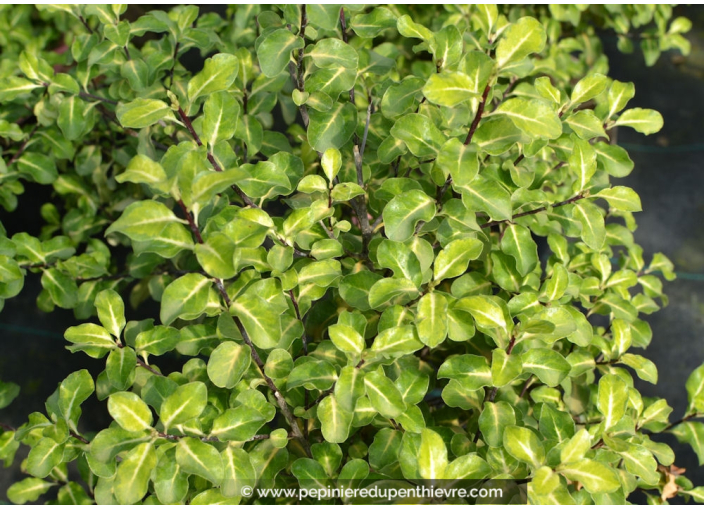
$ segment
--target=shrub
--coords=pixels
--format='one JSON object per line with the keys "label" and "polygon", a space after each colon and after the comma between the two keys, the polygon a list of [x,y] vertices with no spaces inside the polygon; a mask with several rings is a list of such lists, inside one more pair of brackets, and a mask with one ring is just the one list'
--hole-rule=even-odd
{"label": "shrub", "polygon": [[[609,143],[616,127],[651,134],[662,128],[662,116],[653,110],[627,107],[635,86],[608,78],[608,63],[592,25],[616,31],[622,51],[637,37],[648,65],[670,47],[687,51],[688,19],[673,19],[669,6],[410,6],[237,6],[220,16],[188,5],[126,18],[126,6],[17,6],[1,10],[0,131],[4,146],[0,202],[9,212],[23,199],[23,180],[53,187],[53,201],[41,206],[42,232],[0,238],[0,297],[16,297],[29,273],[42,277],[37,307],[72,309],[79,324],[64,332],[69,351],[105,360],[105,370],[95,376],[84,369],[70,374],[25,425],[0,435],[0,458],[10,464],[20,443],[32,448],[22,468],[30,476],[8,489],[13,503],[32,502],[56,486],[58,503],[237,503],[259,498],[240,494],[245,484],[316,487],[342,481],[402,488],[423,479],[530,479],[529,485],[505,482],[503,500],[543,503],[622,503],[638,488],[654,503],[679,495],[702,501],[704,494],[675,469],[673,450],[650,435],[668,431],[703,455],[704,365],[687,380],[689,406],[683,418],[671,421],[667,402],[639,395],[633,377],[657,383],[655,363],[630,349],[647,347],[653,337],[645,316],[666,305],[661,278],[674,279],[672,263],[660,253],[646,261],[632,234],[641,200],[631,188],[610,184],[634,169],[626,150]],[[114,421],[108,429],[90,432],[81,426],[81,404],[95,394]],[[161,303],[158,319],[126,320],[148,298]],[[207,57],[201,71],[189,72],[178,60],[188,51]],[[0,405],[8,405],[18,387],[7,382],[0,389]],[[75,462],[82,482],[66,467]]]}

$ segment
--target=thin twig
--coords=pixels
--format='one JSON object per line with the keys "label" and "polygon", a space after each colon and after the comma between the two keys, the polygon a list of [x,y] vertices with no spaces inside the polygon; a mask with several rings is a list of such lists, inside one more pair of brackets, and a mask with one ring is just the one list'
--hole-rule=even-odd
{"label": "thin twig", "polygon": [[24,140],[13,156],[7,164],[6,166],[8,167],[10,166],[19,159],[26,149],[28,144],[36,132],[39,126],[35,124],[35,126],[29,134],[26,140]]}
{"label": "thin twig", "polygon": [[[513,215],[512,219],[516,219],[517,218],[535,214],[545,211],[550,207],[552,208],[556,208],[576,202],[586,197],[587,196],[581,193],[571,198],[548,206],[545,206]],[[498,225],[505,222],[512,221],[512,220],[494,220],[480,225],[481,230],[482,229]]]}
{"label": "thin twig", "polygon": [[[471,125],[464,143],[465,146],[470,144],[477,129],[484,112],[486,101],[491,88],[488,83],[485,88],[477,109],[477,111]],[[452,176],[448,176],[447,180],[439,191],[436,198],[436,202],[440,207],[442,204],[442,198],[452,183]]]}
{"label": "thin twig", "polygon": [[138,365],[156,375],[166,377],[161,373],[157,371],[149,365],[143,361],[141,359],[137,358],[137,365]]}
{"label": "thin twig", "polygon": [[92,28],[90,27],[85,19],[82,15],[79,15],[78,17],[81,22],[91,35],[92,34],[95,33],[94,32]]}

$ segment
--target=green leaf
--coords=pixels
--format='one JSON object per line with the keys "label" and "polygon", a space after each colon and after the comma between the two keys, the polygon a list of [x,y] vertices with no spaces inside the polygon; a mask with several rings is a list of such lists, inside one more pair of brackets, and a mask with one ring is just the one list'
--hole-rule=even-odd
{"label": "green leaf", "polygon": [[655,110],[638,108],[635,108],[624,111],[619,117],[614,124],[614,126],[628,126],[639,132],[647,135],[655,133],[661,130],[663,126],[663,119],[661,114]]}
{"label": "green leaf", "polygon": [[173,115],[170,107],[162,101],[154,99],[139,98],[128,103],[120,103],[115,110],[118,119],[121,125],[126,128],[134,128],[138,129],[150,126],[162,120],[172,119]]}
{"label": "green leaf", "polygon": [[265,374],[273,379],[277,379],[285,377],[289,374],[293,367],[293,360],[290,353],[283,349],[274,349],[268,355],[264,369]]}
{"label": "green leaf", "polygon": [[175,458],[177,463],[184,472],[200,476],[211,482],[215,485],[219,485],[224,477],[224,469],[221,456],[216,448],[209,444],[204,443],[196,438],[188,437],[179,440],[176,449]]}
{"label": "green leaf", "polygon": [[570,480],[577,481],[584,485],[585,489],[591,493],[610,493],[617,490],[622,486],[619,478],[613,469],[605,463],[589,459],[582,459],[577,461],[560,466],[558,472]]}
{"label": "green leaf", "polygon": [[279,318],[279,313],[272,305],[262,298],[245,294],[233,301],[230,308],[231,312],[239,318],[243,325],[245,330],[252,341],[258,347],[264,349],[271,349],[277,347],[280,339],[281,325]]}
{"label": "green leaf", "polygon": [[478,96],[472,79],[467,75],[461,72],[441,72],[443,73],[431,75],[423,88],[423,94],[430,102],[442,106],[453,107]]}
{"label": "green leaf", "polygon": [[70,96],[63,99],[59,107],[59,113],[57,119],[57,124],[65,137],[69,140],[78,140],[86,129],[87,123],[85,104],[83,101],[75,96]]}
{"label": "green leaf", "polygon": [[356,355],[360,355],[365,346],[364,338],[355,329],[350,326],[342,324],[337,324],[329,327],[328,331],[330,338],[335,346],[342,351]]}
{"label": "green leaf", "polygon": [[206,59],[202,70],[189,81],[187,90],[189,101],[194,102],[198,97],[211,94],[228,89],[234,82],[237,76],[239,69],[239,63],[237,57],[233,55],[225,53],[219,53],[211,58]]}
{"label": "green leaf", "polygon": [[400,242],[384,239],[379,245],[377,249],[377,259],[380,267],[390,269],[394,272],[394,276],[398,278],[404,278],[411,281],[418,287],[420,287],[422,276],[420,263],[417,257],[406,244]]}
{"label": "green leaf", "polygon": [[417,38],[426,41],[430,41],[433,37],[432,32],[424,26],[418,23],[415,23],[409,15],[403,15],[397,19],[397,31],[403,36],[409,38]]}
{"label": "green leaf", "polygon": [[26,470],[29,474],[38,478],[46,478],[52,470],[61,462],[64,452],[64,445],[59,443],[48,437],[44,437],[32,448],[27,459],[26,466]]}
{"label": "green leaf", "polygon": [[575,425],[573,420],[569,413],[558,411],[551,404],[544,403],[541,408],[539,423],[539,428],[540,432],[544,438],[554,440],[560,443],[573,437],[575,432]]}
{"label": "green leaf", "polygon": [[289,375],[287,383],[287,389],[291,389],[302,386],[310,390],[317,389],[322,391],[328,389],[333,386],[337,378],[337,372],[334,366],[327,361],[310,360],[302,363],[294,367]]}
{"label": "green leaf", "polygon": [[542,382],[548,386],[553,387],[557,386],[569,373],[571,369],[570,363],[559,353],[550,349],[544,348],[533,348],[522,354],[521,359],[524,372],[528,372],[537,376]]}
{"label": "green leaf", "polygon": [[465,145],[456,138],[450,138],[442,147],[434,165],[441,170],[445,176],[451,176],[454,184],[457,186],[469,186],[471,182],[476,176],[479,170],[479,164],[476,151],[473,147]]}
{"label": "green leaf", "polygon": [[608,79],[604,74],[594,73],[588,75],[580,80],[574,87],[571,96],[571,104],[574,105],[580,104],[590,100],[601,94],[606,88],[608,84]]}
{"label": "green leaf", "polygon": [[78,288],[75,280],[68,275],[54,268],[43,270],[41,280],[42,286],[48,293],[54,303],[61,308],[70,309],[76,306],[78,299]]}
{"label": "green leaf", "polygon": [[428,222],[432,220],[435,216],[436,210],[435,201],[419,190],[412,190],[403,193],[393,198],[386,206],[383,211],[383,218],[387,237],[394,241],[404,242],[411,238],[419,221]]}
{"label": "green leaf", "polygon": [[13,400],[19,395],[20,391],[20,386],[14,383],[8,382],[0,382],[0,410],[10,405]]}
{"label": "green leaf", "polygon": [[411,326],[401,326],[397,327],[393,327],[383,330],[375,339],[371,349],[375,353],[384,357],[397,357],[412,353],[423,348],[424,344],[419,339],[415,327]]}
{"label": "green leaf", "polygon": [[7,497],[13,504],[22,505],[28,502],[34,502],[56,484],[37,478],[28,477],[11,485],[7,490]]}
{"label": "green leaf", "polygon": [[442,437],[436,432],[431,429],[426,428],[421,431],[421,440],[418,455],[418,467],[420,476],[425,479],[436,480],[444,479],[448,463],[448,458],[447,449]]}
{"label": "green leaf", "polygon": [[106,234],[114,232],[122,233],[134,241],[150,241],[153,237],[157,236],[169,225],[179,221],[175,214],[162,203],[151,200],[145,200],[130,204],[124,211],[120,217],[107,229]]}
{"label": "green leaf", "polygon": [[479,327],[489,330],[496,330],[499,334],[496,338],[499,342],[499,347],[505,347],[512,330],[513,330],[513,324],[506,304],[498,298],[491,296],[470,296],[461,299],[455,303],[455,307],[470,312]]}
{"label": "green leaf", "polygon": [[516,424],[516,419],[513,407],[508,402],[484,402],[484,408],[479,417],[478,425],[484,442],[491,447],[499,447],[503,444],[505,428]]}
{"label": "green leaf", "polygon": [[503,446],[510,455],[520,461],[525,462],[534,468],[538,468],[544,464],[545,460],[545,450],[543,444],[535,433],[528,428],[512,425],[508,425],[504,428],[503,439]]}
{"label": "green leaf", "polygon": [[687,421],[672,428],[671,431],[680,443],[686,443],[690,445],[697,456],[700,466],[704,465],[704,424],[699,422]]}
{"label": "green leaf", "polygon": [[653,384],[657,384],[658,378],[658,372],[655,363],[642,356],[629,353],[621,355],[619,362],[633,368],[640,379],[649,382]]}
{"label": "green leaf", "polygon": [[601,249],[604,243],[606,235],[606,231],[604,223],[604,219],[599,208],[587,202],[581,201],[574,205],[572,214],[574,219],[580,223],[581,227],[581,237],[587,246],[597,251]]}
{"label": "green leaf", "polygon": [[416,319],[416,325],[418,337],[422,343],[431,348],[435,347],[444,341],[447,335],[448,327],[447,319],[448,309],[448,304],[447,300],[443,295],[434,292],[430,292],[421,297],[418,303]]}
{"label": "green leaf", "polygon": [[274,77],[281,73],[287,66],[291,58],[291,52],[303,48],[304,44],[303,38],[298,37],[285,28],[281,28],[267,34],[260,43],[257,49],[257,56],[262,73],[268,77]]}
{"label": "green leaf", "polygon": [[311,58],[317,67],[322,68],[331,68],[335,69],[339,67],[357,69],[358,63],[358,55],[354,48],[337,38],[320,39],[305,56]]}
{"label": "green leaf", "polygon": [[17,167],[19,172],[30,177],[34,181],[40,184],[52,184],[59,176],[55,161],[46,155],[28,151],[23,154],[17,161]]}
{"label": "green leaf", "polygon": [[334,389],[335,405],[339,405],[343,409],[351,413],[354,412],[357,402],[365,394],[364,383],[364,378],[362,372],[358,369],[352,366],[348,366],[342,368]]}
{"label": "green leaf", "polygon": [[111,289],[107,289],[100,292],[96,297],[94,303],[100,320],[103,325],[114,337],[119,338],[126,323],[124,312],[124,304],[119,294]]}
{"label": "green leaf", "polygon": [[519,61],[531,54],[541,52],[545,45],[546,41],[546,35],[544,27],[539,21],[534,18],[526,16],[521,18],[506,29],[496,48],[496,60],[499,67],[504,67],[510,63]]}
{"label": "green leaf", "polygon": [[220,344],[211,354],[207,364],[207,370],[208,376],[215,386],[222,388],[233,388],[239,381],[249,367],[251,360],[251,352],[249,348],[229,341]]}
{"label": "green leaf", "polygon": [[615,187],[605,189],[593,196],[600,197],[606,199],[611,207],[618,210],[630,212],[637,212],[642,210],[641,201],[638,195],[631,188],[623,186],[613,186]]}
{"label": "green leaf", "polygon": [[552,107],[544,101],[537,99],[531,99],[520,97],[506,100],[497,107],[491,115],[505,115],[522,131],[531,138],[550,139],[558,138],[562,133],[562,126],[559,117]]}
{"label": "green leaf", "polygon": [[136,337],[134,344],[136,350],[142,354],[147,353],[159,356],[173,350],[181,339],[181,335],[177,329],[171,327],[161,326],[155,326],[155,327],[139,332]]}
{"label": "green leaf", "polygon": [[152,415],[150,410],[144,402],[138,396],[130,392],[122,391],[117,393],[113,393],[108,399],[108,411],[115,421],[124,429],[131,432],[138,432],[152,427]]}
{"label": "green leaf", "polygon": [[318,405],[317,412],[317,416],[321,423],[321,430],[324,440],[330,443],[343,443],[348,439],[351,428],[354,413],[344,409],[337,399],[336,395],[329,395],[322,400]]}
{"label": "green leaf", "polygon": [[203,138],[212,149],[219,142],[223,140],[228,140],[232,138],[236,131],[240,114],[240,105],[231,94],[223,90],[210,94],[203,107]]}
{"label": "green leaf", "polygon": [[93,380],[90,374],[86,369],[82,369],[71,374],[59,385],[59,394],[58,405],[62,415],[67,422],[71,430],[77,431],[77,423],[81,413],[80,405],[92,394],[95,388]]}
{"label": "green leaf", "polygon": [[88,323],[70,327],[64,333],[65,339],[73,345],[67,347],[71,352],[82,351],[94,358],[101,358],[110,350],[116,349],[117,346],[110,334],[103,327]]}
{"label": "green leaf", "polygon": [[124,455],[122,460],[117,467],[116,477],[113,483],[113,489],[114,495],[118,503],[126,505],[130,505],[142,500],[147,492],[151,473],[156,466],[157,462],[157,457],[152,443],[144,443],[137,446]]}
{"label": "green leaf", "polygon": [[244,485],[256,479],[256,475],[249,454],[241,448],[237,448],[229,446],[221,452],[224,468],[224,477],[221,486],[221,491],[224,496],[231,497],[241,495],[241,490]]}
{"label": "green leaf", "polygon": [[492,353],[491,372],[493,385],[499,388],[504,386],[523,373],[522,364],[520,356],[515,354],[508,354],[502,349],[495,349]]}
{"label": "green leaf", "polygon": [[364,381],[366,393],[372,405],[377,412],[383,416],[390,419],[397,418],[406,410],[406,406],[399,391],[387,377],[377,372],[370,372],[365,375]]}
{"label": "green leaf", "polygon": [[449,378],[458,380],[467,390],[475,390],[485,386],[492,386],[492,375],[487,359],[481,356],[466,354],[462,355],[454,355],[448,358],[440,367],[437,373],[437,378]]}
{"label": "green leaf", "polygon": [[338,103],[332,108],[325,112],[321,112],[314,110],[309,111],[310,121],[308,128],[308,141],[313,148],[319,152],[323,152],[331,148],[338,149],[347,143],[352,136],[355,130],[357,118],[357,109],[350,103]]}
{"label": "green leaf", "polygon": [[437,156],[446,139],[442,132],[436,127],[429,118],[421,114],[411,113],[399,118],[390,130],[392,136],[403,141],[414,156],[424,159]]}
{"label": "green leaf", "polygon": [[481,211],[486,212],[490,216],[492,220],[498,221],[511,219],[512,213],[511,195],[500,184],[493,180],[484,178],[480,175],[466,185],[458,187],[461,191],[463,204],[471,211]]}
{"label": "green leaf", "polygon": [[188,474],[183,472],[176,461],[175,456],[176,448],[170,448],[163,453],[158,459],[153,475],[153,480],[155,492],[161,504],[174,504],[182,502],[185,498],[188,492]]}
{"label": "green leaf", "polygon": [[693,371],[689,376],[686,383],[686,389],[688,397],[689,406],[688,409],[704,412],[704,364],[702,364]]}
{"label": "green leaf", "polygon": [[385,278],[376,282],[369,291],[369,303],[372,309],[380,309],[397,304],[404,304],[418,296],[418,290],[412,282],[403,278]]}
{"label": "green leaf", "polygon": [[597,400],[597,407],[604,417],[604,430],[607,431],[617,423],[623,416],[625,412],[628,399],[628,388],[620,377],[612,374],[606,374],[599,380]]}
{"label": "green leaf", "polygon": [[137,357],[135,351],[130,347],[122,347],[124,348],[112,350],[108,356],[106,363],[106,373],[111,386],[117,390],[125,390],[129,388],[134,381],[135,370],[137,361]]}
{"label": "green leaf", "polygon": [[470,261],[476,259],[481,255],[483,248],[483,244],[480,240],[472,238],[454,240],[446,245],[444,249],[439,252],[434,262],[434,280],[438,282],[444,279],[454,278],[461,275],[466,271]]}
{"label": "green leaf", "polygon": [[252,438],[257,432],[268,420],[258,410],[248,406],[243,405],[235,408],[228,409],[214,420],[211,432],[212,435],[223,441],[246,441]]}
{"label": "green leaf", "polygon": [[350,28],[355,32],[357,36],[364,38],[374,38],[387,29],[392,28],[396,28],[396,17],[391,10],[385,7],[381,6],[375,8],[367,14],[357,14],[353,16],[350,22]]}
{"label": "green leaf", "polygon": [[620,111],[625,107],[629,100],[633,98],[635,94],[635,88],[634,84],[630,82],[626,83],[617,80],[613,80],[608,92],[608,99],[609,111],[607,117],[608,120],[616,113]]}
{"label": "green leaf", "polygon": [[416,103],[416,99],[421,96],[421,90],[424,85],[424,81],[414,76],[404,78],[400,83],[393,84],[386,89],[381,101],[381,107],[382,115],[387,118],[393,119],[412,112]]}
{"label": "green leaf", "polygon": [[516,268],[523,277],[534,270],[538,263],[537,245],[533,239],[530,230],[523,226],[515,224],[509,224],[505,230],[502,238],[500,244],[502,251],[516,260]]}
{"label": "green leaf", "polygon": [[175,280],[167,286],[162,295],[160,317],[161,321],[164,325],[168,325],[178,318],[186,320],[192,320],[197,318],[203,314],[208,304],[212,281],[200,274],[192,273],[183,276]]}
{"label": "green leaf", "polygon": [[597,169],[596,158],[596,153],[588,141],[580,139],[573,135],[571,136],[574,145],[573,150],[568,159],[570,170],[575,173],[578,177],[574,187],[576,191],[581,191],[588,188],[588,184]]}
{"label": "green leaf", "polygon": [[197,381],[182,385],[163,401],[159,413],[160,419],[164,425],[164,429],[168,430],[172,425],[176,425],[184,423],[191,419],[196,418],[202,413],[207,403],[207,397],[208,393],[206,385],[202,382]]}

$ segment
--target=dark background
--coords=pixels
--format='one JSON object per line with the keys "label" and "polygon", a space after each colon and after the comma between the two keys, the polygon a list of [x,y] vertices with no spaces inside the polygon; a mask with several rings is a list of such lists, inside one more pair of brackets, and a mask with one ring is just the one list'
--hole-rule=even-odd
{"label": "dark background", "polygon": [[[639,227],[635,234],[635,240],[643,246],[646,264],[655,252],[664,252],[675,264],[679,277],[673,282],[665,282],[664,290],[671,300],[669,306],[647,318],[653,330],[653,342],[644,354],[656,363],[659,373],[658,387],[640,381],[637,385],[643,395],[664,397],[674,409],[671,419],[676,420],[684,414],[687,403],[684,385],[688,375],[704,361],[704,190],[704,85],[704,7],[678,7],[674,15],[685,15],[693,21],[694,29],[686,36],[692,43],[692,52],[687,58],[673,52],[662,55],[654,67],[646,68],[639,50],[629,56],[616,50],[616,38],[609,34],[601,34],[610,63],[610,77],[636,83],[636,96],[628,105],[655,109],[662,113],[666,124],[660,133],[646,137],[628,129],[618,130],[618,142],[628,150],[636,168],[630,176],[615,183],[633,187],[642,199],[643,212],[635,214]],[[69,326],[78,324],[71,311],[58,309],[49,315],[37,310],[35,300],[41,289],[37,275],[28,275],[25,287],[19,296],[7,301],[0,315],[0,380],[17,382],[22,388],[20,397],[9,407],[0,411],[0,422],[20,426],[31,412],[44,410],[44,401],[69,373],[87,367],[95,377],[104,367],[104,360],[94,360],[82,354],[71,355],[65,348],[63,333]],[[50,199],[47,186],[28,186],[18,210],[10,216],[1,210],[0,220],[10,233],[24,231],[37,235],[41,224],[39,206]],[[686,475],[697,485],[704,485],[704,472],[689,445],[679,445],[672,435],[664,434],[655,438],[672,446],[676,454],[676,465],[687,469]],[[108,426],[110,420],[103,403],[92,396],[83,406],[82,429],[99,430]],[[0,468],[0,503],[11,484],[24,478],[19,466],[27,451],[23,446],[10,469]],[[158,316],[158,306],[153,304],[137,311],[127,308],[127,320]],[[199,56],[190,53],[183,61],[198,67]],[[633,501],[643,502],[637,495]]]}

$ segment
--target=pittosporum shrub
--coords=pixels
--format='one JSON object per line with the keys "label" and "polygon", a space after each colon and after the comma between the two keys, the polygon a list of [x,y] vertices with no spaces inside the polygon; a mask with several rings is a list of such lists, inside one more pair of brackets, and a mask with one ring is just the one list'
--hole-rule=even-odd
{"label": "pittosporum shrub", "polygon": [[[653,110],[627,107],[635,86],[611,79],[594,26],[617,33],[623,51],[639,40],[648,65],[670,47],[687,51],[688,19],[673,18],[670,6],[267,6],[243,5],[203,15],[192,5],[127,17],[126,6],[17,5],[0,10],[0,134],[3,146],[0,204],[11,212],[21,200],[24,180],[53,187],[53,200],[41,206],[41,234],[18,233],[0,238],[0,294],[3,300],[17,296],[29,274],[40,276],[43,289],[36,300],[40,310],[72,309],[78,322],[64,333],[70,352],[105,360],[104,372],[72,372],[27,423],[0,435],[0,458],[10,465],[21,442],[32,449],[21,467],[29,476],[8,489],[13,503],[34,501],[48,491],[60,503],[236,503],[256,500],[240,493],[244,484],[315,487],[341,483],[403,487],[429,480],[529,479],[528,485],[504,482],[503,501],[542,503],[622,503],[638,488],[654,503],[679,495],[701,501],[704,494],[675,468],[673,450],[657,440],[664,431],[689,444],[704,459],[704,365],[686,381],[690,404],[684,417],[671,419],[666,400],[641,397],[633,378],[657,383],[656,365],[631,349],[648,347],[653,333],[643,317],[666,305],[661,278],[674,279],[672,264],[662,253],[645,259],[632,234],[641,200],[632,189],[611,183],[634,170],[626,150],[610,142],[617,127],[649,134],[660,130],[663,118]],[[96,397],[115,422],[103,430],[86,430],[81,421],[81,403]],[[160,302],[159,318],[129,321],[133,309],[150,299]],[[202,70],[188,71],[178,59],[191,50],[206,58]],[[19,389],[10,382],[0,388],[0,405],[8,405]]]}

